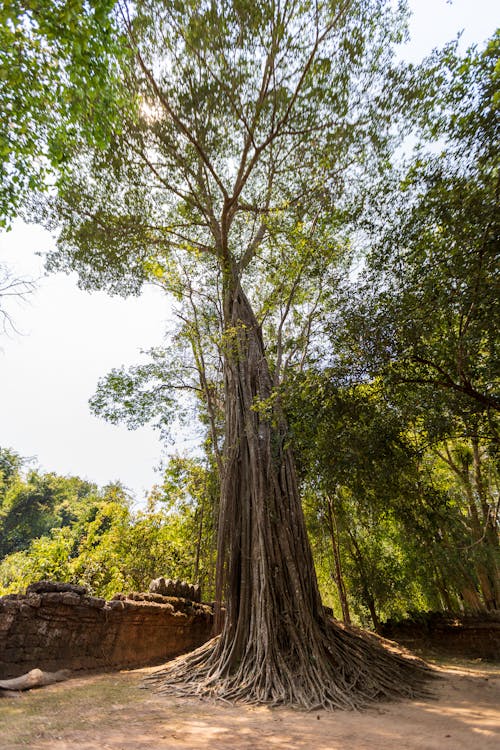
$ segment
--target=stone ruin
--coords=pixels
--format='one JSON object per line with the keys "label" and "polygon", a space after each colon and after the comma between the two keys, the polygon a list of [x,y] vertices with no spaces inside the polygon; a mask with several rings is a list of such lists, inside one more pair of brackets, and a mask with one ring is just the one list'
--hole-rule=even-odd
{"label": "stone ruin", "polygon": [[[201,603],[201,588],[199,584],[193,585],[179,579],[175,580],[163,577],[152,580],[149,586],[149,594],[161,595],[157,597],[148,597],[146,593],[133,592],[126,594],[120,593],[115,595],[112,600],[155,601],[160,602],[163,597],[171,597],[185,599],[192,602]],[[26,590],[26,594],[57,593],[71,593],[81,596],[88,596],[88,590],[85,586],[66,583],[43,580],[29,585]]]}
{"label": "stone ruin", "polygon": [[184,598],[196,602],[201,602],[201,589],[200,585],[192,585],[178,579],[177,580],[167,579],[164,577],[160,577],[151,581],[149,588],[149,592],[153,594],[157,594],[168,597],[173,597]]}
{"label": "stone ruin", "polygon": [[29,585],[25,594],[11,594],[0,598],[0,680],[25,674],[34,668],[41,670],[122,668],[162,662],[199,646],[211,636],[213,623],[212,606],[200,603],[201,589],[183,582],[161,578],[150,585],[158,591],[176,592],[172,596],[153,592],[118,594],[110,601],[88,595],[86,587],[65,583],[42,581]]}
{"label": "stone ruin", "polygon": [[32,594],[51,593],[72,593],[78,596],[88,596],[88,590],[86,586],[67,583],[56,582],[47,580],[43,580],[38,582],[28,585],[26,589],[26,595]]}

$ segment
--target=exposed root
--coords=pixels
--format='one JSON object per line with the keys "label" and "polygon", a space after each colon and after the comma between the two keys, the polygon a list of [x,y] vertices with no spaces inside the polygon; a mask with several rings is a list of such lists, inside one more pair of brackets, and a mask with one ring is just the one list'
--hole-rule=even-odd
{"label": "exposed root", "polygon": [[145,683],[162,693],[274,706],[285,705],[307,710],[326,709],[360,709],[375,701],[385,701],[428,697],[427,682],[434,674],[430,668],[419,660],[387,648],[375,639],[342,627],[327,620],[319,630],[317,644],[304,644],[299,653],[291,644],[286,650],[269,643],[267,649],[250,647],[248,652],[237,667],[231,670],[226,667],[230,659],[230,643],[224,644],[223,635],[213,639],[191,653],[177,658],[146,678]]}

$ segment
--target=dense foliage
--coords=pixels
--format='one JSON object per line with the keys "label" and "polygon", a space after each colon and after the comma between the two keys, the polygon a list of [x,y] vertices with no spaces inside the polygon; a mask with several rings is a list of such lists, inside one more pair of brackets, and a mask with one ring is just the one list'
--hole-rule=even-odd
{"label": "dense foliage", "polygon": [[111,123],[118,121],[120,99],[114,77],[116,56],[124,53],[123,48],[117,45],[112,11],[116,0],[2,0],[0,13],[0,227],[8,226],[32,190],[45,190],[63,174],[72,153],[82,139],[102,148],[109,139]]}
{"label": "dense foliage", "polygon": [[[483,51],[471,50],[465,58],[453,61],[449,83],[442,86],[443,108],[423,126],[442,139],[439,153],[419,143],[414,159],[384,181],[375,196],[377,210],[368,216],[365,227],[370,248],[362,274],[341,296],[328,326],[334,356],[327,358],[331,369],[328,388],[334,387],[335,398],[360,397],[367,387],[385,414],[365,450],[364,468],[368,468],[372,451],[377,457],[377,467],[383,468],[384,453],[376,438],[393,424],[396,438],[408,447],[391,458],[393,467],[386,466],[386,477],[392,471],[401,487],[396,494],[381,485],[374,495],[384,499],[383,515],[398,518],[397,531],[402,541],[393,552],[407,567],[407,580],[400,583],[409,593],[420,580],[420,606],[455,609],[460,607],[493,609],[500,606],[498,453],[499,449],[498,414],[499,410],[498,345],[499,156],[494,144],[498,143],[499,103],[497,92],[500,38],[496,33]],[[347,482],[358,501],[367,504],[367,485],[357,488],[354,467],[339,479],[332,459],[324,454],[320,472],[322,479],[338,488]],[[377,470],[366,475],[370,486],[377,482]],[[332,430],[335,407],[324,425]],[[404,488],[408,465],[412,470]],[[342,514],[342,498],[336,501]]]}
{"label": "dense foliage", "polygon": [[194,460],[174,459],[166,472],[164,484],[152,490],[146,510],[134,510],[129,495],[119,484],[102,488],[76,477],[62,477],[52,473],[44,474],[34,469],[23,469],[23,460],[11,450],[0,449],[0,593],[18,592],[34,581],[45,579],[84,584],[93,594],[110,598],[115,593],[125,591],[147,591],[150,581],[159,575],[199,582],[206,597],[213,596],[214,560],[213,531],[210,526],[211,478],[200,464]]}

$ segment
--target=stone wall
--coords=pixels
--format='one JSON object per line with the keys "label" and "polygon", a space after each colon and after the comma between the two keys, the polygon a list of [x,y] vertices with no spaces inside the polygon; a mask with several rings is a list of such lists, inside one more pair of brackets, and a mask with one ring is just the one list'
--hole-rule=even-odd
{"label": "stone wall", "polygon": [[500,661],[500,612],[492,612],[482,616],[470,617],[447,616],[440,613],[430,613],[420,621],[409,620],[397,623],[390,621],[383,626],[382,635],[398,642],[412,650],[441,654],[455,657],[472,658],[478,658],[487,660]]}
{"label": "stone wall", "polygon": [[209,606],[182,599],[151,594],[126,596],[121,595],[110,602],[73,591],[28,592],[24,595],[10,595],[0,598],[0,679],[18,676],[36,667],[48,671],[137,666],[162,662],[179,654],[196,648],[210,637],[212,625],[212,611]]}

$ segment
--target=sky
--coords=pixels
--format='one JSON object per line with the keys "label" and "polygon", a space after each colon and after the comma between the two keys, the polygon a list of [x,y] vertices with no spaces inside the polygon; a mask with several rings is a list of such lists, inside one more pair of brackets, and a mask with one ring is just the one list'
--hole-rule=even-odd
{"label": "sky", "polygon": [[[171,314],[165,297],[157,289],[149,288],[138,298],[121,299],[98,292],[85,292],[78,289],[75,276],[60,274],[44,276],[42,254],[54,246],[54,237],[42,228],[17,222],[10,233],[0,233],[0,264],[6,264],[14,275],[38,279],[35,291],[23,305],[13,301],[10,308],[17,330],[0,335],[0,447],[8,447],[33,460],[32,466],[64,475],[77,475],[102,485],[120,480],[141,504],[148,490],[162,479],[158,469],[166,453],[157,433],[147,426],[130,432],[123,426],[113,426],[90,414],[88,400],[95,390],[98,379],[114,367],[136,364],[141,360],[141,351],[161,343]],[[484,42],[500,23],[500,5],[494,0],[410,0],[413,16],[410,29],[412,40],[403,51],[404,58],[416,61],[463,31],[461,47]],[[170,451],[184,452],[190,443],[185,441],[168,447]]]}

